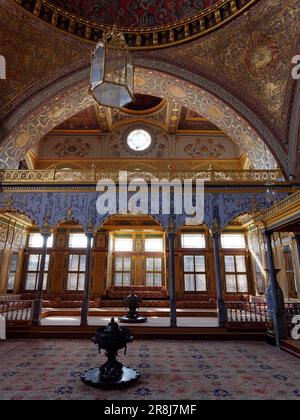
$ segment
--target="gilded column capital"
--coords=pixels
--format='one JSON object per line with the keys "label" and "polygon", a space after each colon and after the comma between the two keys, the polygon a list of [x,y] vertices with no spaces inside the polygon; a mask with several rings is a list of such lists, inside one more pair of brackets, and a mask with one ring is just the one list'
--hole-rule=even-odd
{"label": "gilded column capital", "polygon": [[167,234],[170,236],[176,236],[177,232],[177,228],[174,218],[174,216],[170,216],[169,219],[169,221],[167,229]]}
{"label": "gilded column capital", "polygon": [[220,222],[216,217],[213,221],[210,231],[211,236],[220,236],[222,232],[222,228],[221,227]]}
{"label": "gilded column capital", "polygon": [[94,225],[93,224],[91,219],[89,219],[84,229],[85,235],[91,237],[93,237],[96,233],[96,229]]}
{"label": "gilded column capital", "polygon": [[66,220],[69,221],[73,221],[74,219],[74,215],[73,210],[70,206],[70,208],[68,208],[66,216]]}
{"label": "gilded column capital", "polygon": [[44,217],[44,222],[42,228],[41,227],[40,231],[42,235],[42,236],[47,237],[51,236],[52,232],[51,225],[50,227],[49,221],[49,217],[47,216]]}

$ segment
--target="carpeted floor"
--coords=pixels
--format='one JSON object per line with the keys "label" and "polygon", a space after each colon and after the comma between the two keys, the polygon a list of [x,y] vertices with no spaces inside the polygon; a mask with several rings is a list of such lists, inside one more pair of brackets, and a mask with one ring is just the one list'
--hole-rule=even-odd
{"label": "carpeted floor", "polygon": [[140,381],[133,387],[124,390],[106,391],[90,388],[80,382],[80,373],[90,368],[99,366],[104,360],[104,356],[99,356],[95,345],[88,341],[71,340],[65,341],[25,340],[27,341],[0,341],[0,400],[43,399],[94,399],[119,400],[133,399],[137,400],[150,399],[200,400],[205,399],[300,399],[300,361],[263,343],[167,341],[154,340],[150,341],[136,341],[129,345],[127,357],[120,352],[120,360],[127,366],[138,368],[142,374]]}

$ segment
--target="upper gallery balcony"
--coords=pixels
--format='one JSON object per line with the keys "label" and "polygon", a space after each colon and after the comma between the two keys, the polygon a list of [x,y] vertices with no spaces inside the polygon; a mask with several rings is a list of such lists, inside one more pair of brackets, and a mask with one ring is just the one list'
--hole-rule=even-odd
{"label": "upper gallery balcony", "polygon": [[[152,172],[136,170],[125,172],[128,182],[139,179],[146,181],[148,183],[156,179],[161,180],[165,179],[171,181],[176,179],[181,181],[203,179],[206,184],[217,185],[239,184],[248,185],[255,184],[259,185],[274,184],[287,184],[280,170],[212,170],[190,171],[152,171]],[[37,186],[56,185],[64,184],[71,185],[77,184],[84,185],[93,185],[102,180],[107,179],[112,180],[118,185],[120,177],[120,172],[115,170],[113,171],[93,169],[89,170],[0,170],[0,181],[3,186],[25,185],[33,187]]]}

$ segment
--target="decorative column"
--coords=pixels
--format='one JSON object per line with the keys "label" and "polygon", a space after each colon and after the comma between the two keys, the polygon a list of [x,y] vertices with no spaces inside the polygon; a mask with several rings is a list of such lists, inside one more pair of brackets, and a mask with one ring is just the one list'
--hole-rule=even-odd
{"label": "decorative column", "polygon": [[267,252],[268,269],[264,270],[269,274],[269,286],[267,292],[267,302],[270,316],[274,324],[274,330],[276,342],[276,346],[280,348],[280,340],[288,337],[286,324],[285,319],[285,307],[284,296],[277,279],[277,275],[281,270],[275,268],[272,246],[272,231],[267,231],[266,229],[265,233]]}
{"label": "decorative column", "polygon": [[169,244],[169,273],[170,283],[169,287],[170,297],[170,327],[177,327],[177,314],[176,301],[175,278],[175,242],[177,230],[176,226],[172,217],[170,217],[169,224],[167,232]]}
{"label": "decorative column", "polygon": [[32,324],[35,326],[39,326],[41,317],[43,299],[43,287],[45,271],[47,252],[47,244],[52,232],[47,217],[45,217],[43,226],[41,232],[43,239],[43,245],[42,250],[39,270],[38,285],[36,297],[33,307],[33,319]]}
{"label": "decorative column", "polygon": [[92,270],[92,242],[94,235],[94,227],[90,222],[86,227],[85,233],[87,238],[86,258],[85,275],[84,291],[82,304],[81,319],[81,326],[87,326],[88,324],[89,303],[90,297],[91,274]]}
{"label": "decorative column", "polygon": [[227,317],[226,312],[226,308],[225,303],[223,297],[222,278],[221,274],[220,253],[220,248],[221,230],[220,225],[218,221],[214,221],[211,231],[211,235],[213,240],[214,258],[215,273],[216,279],[217,301],[219,327],[225,327]]}

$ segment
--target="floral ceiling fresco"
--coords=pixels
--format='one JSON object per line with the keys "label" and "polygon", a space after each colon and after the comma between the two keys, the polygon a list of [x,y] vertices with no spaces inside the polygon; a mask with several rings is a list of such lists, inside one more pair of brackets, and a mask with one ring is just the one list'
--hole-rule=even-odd
{"label": "floral ceiling fresco", "polygon": [[98,0],[94,1],[88,0],[52,0],[51,3],[56,5],[65,10],[73,14],[93,20],[103,24],[108,24],[112,25],[116,24],[123,27],[144,27],[159,26],[172,23],[185,18],[190,17],[217,3],[220,0],[125,0]]}
{"label": "floral ceiling fresco", "polygon": [[279,139],[285,141],[287,135],[291,106],[290,100],[294,86],[294,82],[291,76],[292,68],[292,57],[299,51],[300,17],[300,0],[286,0],[284,8],[281,0],[261,0],[250,12],[241,17],[236,19],[220,31],[215,32],[199,41],[195,41],[189,44],[189,48],[179,46],[163,51],[153,51],[139,54],[154,60],[168,62],[197,73],[201,73],[210,80],[215,79],[225,89],[232,92],[258,114],[262,120],[269,120],[271,128]]}
{"label": "floral ceiling fresco", "polygon": [[19,12],[11,2],[4,2],[0,1],[0,54],[6,58],[7,66],[7,81],[0,81],[0,120],[5,117],[5,113],[2,108],[6,104],[8,107],[7,113],[11,112],[9,104],[12,99],[19,95],[18,102],[23,100],[22,93],[27,89],[28,96],[33,93],[32,89],[36,89],[40,90],[43,86],[43,81],[47,78],[56,78],[69,71],[67,68],[70,63],[77,63],[78,67],[82,65],[81,63],[86,51],[81,42],[77,43],[77,48],[73,48],[70,38],[65,36],[55,35],[43,25],[43,30],[40,29],[40,21],[37,26],[31,25],[32,19],[28,16],[19,16],[13,12]]}

